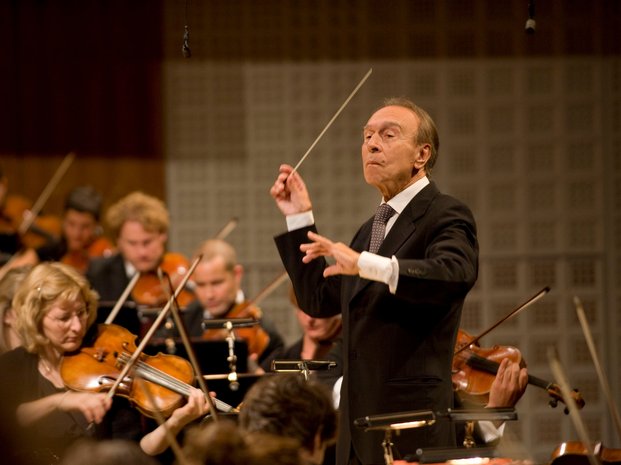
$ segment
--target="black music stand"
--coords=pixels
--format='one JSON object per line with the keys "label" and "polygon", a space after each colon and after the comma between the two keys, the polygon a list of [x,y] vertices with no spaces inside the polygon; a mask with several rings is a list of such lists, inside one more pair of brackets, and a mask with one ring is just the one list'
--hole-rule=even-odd
{"label": "black music stand", "polygon": [[[224,340],[204,340],[197,338],[192,338],[191,343],[201,371],[204,375],[209,374],[224,374],[229,372],[229,363],[227,359],[229,355],[229,349],[228,342]],[[179,338],[158,338],[152,340],[150,344],[145,348],[145,353],[151,355],[155,355],[159,352],[164,353],[172,353],[187,359],[188,357],[187,352],[183,343]],[[248,371],[248,344],[243,340],[234,340],[234,351],[237,357],[237,371],[241,373]]]}
{"label": "black music stand", "polygon": [[310,375],[310,371],[325,370],[334,369],[337,365],[336,361],[328,360],[288,360],[276,359],[272,361],[271,368],[273,372],[280,373],[288,373],[292,372],[301,373],[304,377],[307,382]]}
{"label": "black music stand", "polygon": [[[463,421],[510,421],[517,420],[517,412],[512,408],[487,408],[475,410],[457,410],[449,409],[444,412],[435,412],[430,410],[410,411],[362,417],[355,420],[354,425],[367,431],[384,430],[385,436],[382,444],[386,465],[392,465],[394,461],[393,452],[392,431],[433,425],[438,418],[447,419],[452,422]],[[446,462],[437,454],[429,459],[430,451],[426,455],[422,449],[416,449],[416,454],[417,459],[433,460],[437,462]]]}

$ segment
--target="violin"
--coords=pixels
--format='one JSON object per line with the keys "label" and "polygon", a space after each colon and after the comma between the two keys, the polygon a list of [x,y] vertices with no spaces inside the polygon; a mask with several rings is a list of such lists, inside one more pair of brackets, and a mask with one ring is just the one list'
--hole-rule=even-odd
{"label": "violin", "polygon": [[32,202],[23,196],[11,195],[6,198],[5,204],[1,213],[0,226],[0,231],[4,234],[13,233],[18,235],[22,248],[38,248],[49,242],[55,241],[61,236],[62,230],[62,222],[60,218],[54,215],[47,215],[39,214],[24,232],[20,230],[22,225],[26,220],[26,216],[30,213],[32,206]]}
{"label": "violin", "polygon": [[[156,271],[141,274],[137,282],[132,291],[132,298],[137,304],[153,308],[163,306],[167,301],[189,269],[189,261],[181,254],[171,252],[164,254],[159,267],[165,275],[169,277],[174,289],[167,289],[169,283],[168,279],[161,280]],[[196,298],[195,293],[185,288],[176,299],[181,308],[184,308]]]}
{"label": "violin", "polygon": [[[243,328],[236,328],[233,330],[236,337],[245,340],[248,345],[248,350],[250,354],[257,354],[260,356],[269,344],[270,338],[269,334],[259,325]],[[249,301],[245,301],[235,306],[224,316],[228,319],[243,318],[250,318],[258,321],[262,318],[262,313],[260,309]],[[221,340],[226,338],[228,334],[228,330],[224,329],[206,329],[202,335],[202,339],[207,340]]]}
{"label": "violin", "polygon": [[60,261],[73,267],[83,274],[85,274],[91,259],[99,257],[108,256],[114,252],[114,246],[106,237],[97,237],[86,249],[69,251],[62,257]]}
{"label": "violin", "polygon": [[[519,350],[514,347],[496,345],[490,348],[482,348],[477,344],[471,344],[473,337],[463,330],[459,328],[452,365],[452,377],[453,387],[463,402],[481,406],[486,405],[491,387],[501,361],[505,358],[509,358],[513,362],[522,366],[526,365]],[[551,396],[550,405],[555,408],[559,401],[564,402],[559,385],[528,374],[528,383],[543,389]],[[580,409],[586,404],[578,390],[574,389],[572,397]]]}
{"label": "violin", "polygon": [[[167,418],[173,411],[181,405],[183,398],[189,396],[191,384],[195,376],[191,364],[186,360],[177,356],[160,353],[154,356],[141,354],[129,375],[120,384],[115,394],[127,398],[142,414],[151,418],[157,418],[157,412]],[[124,366],[134,354],[137,348],[135,344],[136,336],[121,326],[110,324],[100,324],[97,329],[97,334],[92,343],[83,346],[78,352],[65,355],[61,363],[61,376],[66,387],[76,391],[99,392],[108,392],[116,382]],[[217,399],[212,399],[219,410],[227,412],[236,411],[233,407]]]}
{"label": "violin", "polygon": [[[584,443],[579,441],[562,442],[554,451],[551,457],[550,465],[589,465],[588,457],[590,453]],[[604,447],[601,442],[596,442],[593,448],[595,457],[603,464],[621,464],[621,449],[613,449]]]}

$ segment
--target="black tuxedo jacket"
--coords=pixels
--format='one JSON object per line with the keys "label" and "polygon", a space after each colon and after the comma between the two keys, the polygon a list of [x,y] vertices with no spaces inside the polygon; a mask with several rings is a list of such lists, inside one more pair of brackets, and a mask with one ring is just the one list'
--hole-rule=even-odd
{"label": "black tuxedo jacket", "polygon": [[[382,464],[384,460],[382,448],[383,432],[365,432],[352,425],[355,419],[366,416],[417,410],[441,411],[453,406],[451,375],[452,356],[464,298],[476,280],[478,269],[478,246],[474,219],[469,209],[456,199],[440,193],[433,181],[413,199],[399,216],[380,247],[378,255],[398,258],[399,278],[396,294],[390,294],[387,285],[353,276],[322,277],[326,261],[319,258],[308,264],[303,264],[299,244],[308,242],[307,232],[315,227],[296,230],[277,237],[276,243],[285,266],[291,278],[300,307],[311,316],[324,317],[341,312],[343,319],[343,350],[344,378],[341,395],[341,418],[337,449],[337,464],[346,465],[351,446],[363,464]],[[453,426],[439,420],[432,426],[402,431],[399,436],[393,435],[394,443],[401,454],[414,453],[418,447],[453,446],[455,439]],[[359,251],[368,250],[372,224],[372,217],[358,231],[351,243],[353,249]]]}
{"label": "black tuxedo jacket", "polygon": [[[100,304],[96,322],[103,323],[129,283],[131,278],[126,275],[124,260],[122,256],[118,253],[109,257],[98,258],[90,261],[89,266],[86,273],[86,277],[93,289],[98,292]],[[141,333],[141,327],[137,310],[130,295],[127,301],[127,305],[122,308],[113,323],[124,327],[137,336]]]}

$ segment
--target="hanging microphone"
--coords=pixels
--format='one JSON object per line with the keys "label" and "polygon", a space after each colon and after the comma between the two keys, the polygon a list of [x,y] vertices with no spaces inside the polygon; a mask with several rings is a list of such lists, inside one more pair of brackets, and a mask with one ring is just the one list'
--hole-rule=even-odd
{"label": "hanging microphone", "polygon": [[528,18],[525,25],[525,30],[527,34],[534,34],[536,27],[536,23],[534,18],[535,16],[535,0],[529,0],[528,5]]}
{"label": "hanging microphone", "polygon": [[191,56],[191,51],[189,45],[189,36],[190,34],[188,25],[185,25],[184,28],[182,52],[184,58],[190,58]]}

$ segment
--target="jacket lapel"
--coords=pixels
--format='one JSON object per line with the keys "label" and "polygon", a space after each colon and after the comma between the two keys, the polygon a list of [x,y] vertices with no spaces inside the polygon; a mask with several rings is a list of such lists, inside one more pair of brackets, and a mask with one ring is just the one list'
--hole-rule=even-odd
{"label": "jacket lapel", "polygon": [[[382,243],[378,252],[378,255],[389,257],[396,255],[401,246],[416,232],[417,226],[417,221],[424,215],[432,201],[438,194],[439,192],[434,182],[431,182],[411,200],[399,216]],[[352,247],[356,250],[368,250],[370,240],[372,224],[372,217],[361,229],[359,233],[352,243]],[[349,301],[373,281],[358,278],[358,283],[354,288]]]}

